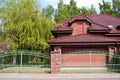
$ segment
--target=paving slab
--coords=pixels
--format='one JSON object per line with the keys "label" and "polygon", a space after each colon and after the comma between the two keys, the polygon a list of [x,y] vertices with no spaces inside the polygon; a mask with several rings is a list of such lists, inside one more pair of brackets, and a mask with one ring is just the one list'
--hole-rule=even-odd
{"label": "paving slab", "polygon": [[72,74],[45,74],[39,73],[41,74],[37,73],[0,73],[0,78],[120,78],[120,73],[86,73]]}

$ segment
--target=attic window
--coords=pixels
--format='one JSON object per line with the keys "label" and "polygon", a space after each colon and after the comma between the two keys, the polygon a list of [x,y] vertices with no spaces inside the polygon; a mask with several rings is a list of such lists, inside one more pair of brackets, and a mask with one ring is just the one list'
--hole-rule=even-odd
{"label": "attic window", "polygon": [[120,25],[119,25],[115,28],[118,30],[120,30]]}

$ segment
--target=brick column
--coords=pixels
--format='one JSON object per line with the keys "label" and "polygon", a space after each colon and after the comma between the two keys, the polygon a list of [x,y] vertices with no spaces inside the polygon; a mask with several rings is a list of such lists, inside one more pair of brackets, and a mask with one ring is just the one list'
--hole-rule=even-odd
{"label": "brick column", "polygon": [[61,63],[61,50],[60,52],[61,48],[58,49],[56,51],[56,49],[53,51],[51,51],[51,73],[54,74],[60,73]]}
{"label": "brick column", "polygon": [[109,63],[113,62],[112,61],[112,56],[113,56],[115,52],[115,48],[113,46],[109,46]]}

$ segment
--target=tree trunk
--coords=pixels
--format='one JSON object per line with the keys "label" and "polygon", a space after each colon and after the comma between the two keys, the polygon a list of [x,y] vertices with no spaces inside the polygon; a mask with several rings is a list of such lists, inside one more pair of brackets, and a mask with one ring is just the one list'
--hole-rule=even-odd
{"label": "tree trunk", "polygon": [[17,55],[13,56],[13,63],[15,66],[16,63]]}

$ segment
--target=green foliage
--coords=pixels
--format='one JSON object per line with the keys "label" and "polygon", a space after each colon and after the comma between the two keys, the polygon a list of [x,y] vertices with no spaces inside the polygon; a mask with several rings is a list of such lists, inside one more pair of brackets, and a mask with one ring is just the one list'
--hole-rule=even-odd
{"label": "green foliage", "polygon": [[73,0],[71,0],[69,5],[63,3],[63,0],[60,0],[58,4],[58,8],[55,12],[54,19],[57,23],[59,21],[67,18],[71,18],[77,14],[79,14],[79,12],[80,12],[78,7],[76,6],[76,2]]}
{"label": "green foliage", "polygon": [[120,7],[119,3],[120,5],[120,0],[112,0],[112,3],[108,2],[106,2],[103,0],[102,3],[99,3],[100,14],[108,14],[118,17],[120,17],[119,13],[120,15]]}
{"label": "green foliage", "polygon": [[45,14],[46,17],[50,19],[52,19],[54,11],[54,10],[53,6],[49,5],[47,7],[42,10],[43,14]]}
{"label": "green foliage", "polygon": [[69,13],[65,10],[67,10],[67,4],[66,6],[63,2],[63,0],[60,0],[58,4],[58,9],[55,11],[54,20],[57,22],[66,18],[67,18],[67,15],[65,14]]}
{"label": "green foliage", "polygon": [[70,4],[68,5],[63,3],[63,0],[60,0],[58,4],[58,9],[55,11],[54,20],[57,22],[64,19],[69,18],[71,18],[78,14],[80,14],[80,13],[84,15],[95,14],[96,14],[96,11],[94,7],[92,5],[90,9],[88,9],[84,7],[80,8],[78,8],[75,1],[74,0],[70,0]]}
{"label": "green foliage", "polygon": [[43,51],[48,48],[49,48],[48,43],[47,45],[47,40],[52,38],[51,30],[55,25],[55,24],[52,20],[47,18],[40,10],[36,1],[37,0],[2,0],[2,2],[0,2],[4,5],[0,7],[0,17],[3,20],[6,32],[6,41],[10,44],[12,49],[15,50],[27,49],[28,50],[39,50]]}
{"label": "green foliage", "polygon": [[80,11],[76,4],[77,3],[73,0],[70,0],[70,5],[68,5],[69,9],[69,14],[71,14],[70,17],[71,18],[75,16],[75,15],[80,13]]}
{"label": "green foliage", "polygon": [[115,16],[120,17],[120,0],[112,0],[113,6],[112,4],[113,8],[114,9],[112,9],[115,15]]}
{"label": "green foliage", "polygon": [[112,7],[111,8],[111,3],[110,2],[106,2],[103,0],[102,1],[102,3],[99,3],[100,14],[113,14]]}
{"label": "green foliage", "polygon": [[84,7],[80,8],[80,13],[84,15],[96,14],[97,13],[93,5],[90,6],[92,7],[88,9]]}

